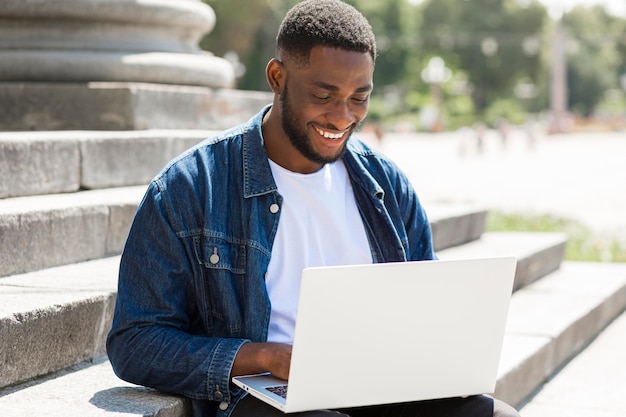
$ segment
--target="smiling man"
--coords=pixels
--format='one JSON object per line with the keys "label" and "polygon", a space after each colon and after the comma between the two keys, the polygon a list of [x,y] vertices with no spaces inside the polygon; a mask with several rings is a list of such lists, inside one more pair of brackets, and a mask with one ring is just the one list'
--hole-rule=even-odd
{"label": "smiling man", "polygon": [[[207,140],[172,161],[151,182],[135,216],[121,260],[117,300],[113,324],[107,340],[107,350],[115,372],[125,380],[190,398],[194,416],[252,417],[279,416],[283,413],[248,395],[230,383],[233,376],[266,372],[288,379],[302,268],[318,266],[410,261],[434,259],[431,231],[426,215],[409,181],[396,165],[352,136],[367,114],[376,57],[376,43],[369,23],[356,9],[338,0],[307,0],[290,9],[278,31],[276,57],[267,64],[266,77],[274,95],[273,103],[246,123]],[[473,397],[337,410],[320,410],[301,414],[308,417],[337,416],[396,416],[501,417],[518,415],[510,406],[483,395]]]}

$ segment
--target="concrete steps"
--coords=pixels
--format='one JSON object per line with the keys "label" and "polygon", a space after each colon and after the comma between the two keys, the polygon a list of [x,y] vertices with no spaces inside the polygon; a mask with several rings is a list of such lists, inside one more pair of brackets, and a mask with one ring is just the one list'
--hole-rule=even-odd
{"label": "concrete steps", "polygon": [[551,377],[546,384],[542,385],[534,397],[520,409],[524,417],[620,417],[626,415],[626,359],[626,314],[622,314],[587,347],[584,351]]}
{"label": "concrete steps", "polygon": [[123,247],[127,233],[138,204],[145,191],[145,186],[135,186],[61,194],[9,198],[0,200],[0,266],[0,276],[13,275],[49,267],[96,259],[120,253]]}
{"label": "concrete steps", "polygon": [[[8,365],[0,380],[0,387],[11,385],[104,355],[105,330],[109,328],[117,284],[118,256],[104,257],[102,253],[99,259],[71,263],[75,257],[62,251],[66,246],[58,245],[59,252],[45,268],[0,278],[0,354]],[[91,198],[79,198],[75,195],[43,196],[37,198],[39,202],[54,200],[54,209],[76,205],[80,207],[79,201],[85,201],[98,206],[100,198],[105,199],[110,194],[112,202],[123,200],[128,207],[123,225],[129,224],[143,187],[131,187],[123,189],[84,192]],[[534,245],[521,241],[514,253],[519,256],[520,263],[538,256],[551,248],[539,239]],[[15,269],[26,269],[32,266],[31,261],[19,255],[19,250],[15,249],[12,258],[8,258],[6,265]],[[69,264],[60,266],[51,266],[62,256]],[[54,249],[42,239],[40,251],[45,252],[47,247]],[[498,246],[498,235],[493,235],[490,240],[494,246]],[[441,217],[437,222],[444,225],[449,221]],[[462,240],[465,235],[462,230],[456,241]],[[511,236],[503,235],[501,241],[508,241]],[[459,221],[456,216],[448,220],[453,223]],[[476,212],[468,212],[467,217],[474,217]],[[54,223],[47,215],[47,224]],[[3,248],[11,249],[7,241]],[[41,263],[50,259],[42,256]],[[62,229],[62,224],[52,229]],[[95,232],[87,230],[81,230],[90,234]],[[527,279],[522,273],[520,280]],[[38,343],[45,338],[46,344]],[[124,244],[120,235],[119,244]],[[51,351],[60,353],[52,356]],[[21,199],[35,199],[33,196]]]}
{"label": "concrete steps", "polygon": [[3,416],[12,417],[31,417],[37,415],[43,415],[49,417],[135,417],[139,416],[182,417],[190,415],[188,402],[179,397],[163,394],[148,388],[136,386],[123,381],[115,376],[106,358],[101,358],[90,364],[82,364],[50,376],[0,392],[0,410]]}
{"label": "concrete steps", "polygon": [[479,238],[484,231],[487,215],[487,211],[482,207],[474,205],[458,205],[436,204],[428,204],[427,211],[433,234],[433,242],[435,250],[438,251],[471,242]]}
{"label": "concrete steps", "polygon": [[13,385],[105,355],[105,338],[111,323],[116,294],[119,257],[111,257],[0,278],[0,361],[2,368],[0,375],[0,387]]}
{"label": "concrete steps", "polygon": [[475,240],[469,241],[462,245],[444,249],[438,252],[439,259],[449,259],[472,258],[484,256],[513,256],[518,259],[514,287],[514,291],[537,280],[558,269],[564,256],[567,238],[563,233],[535,233],[515,232],[511,233],[501,232],[495,233],[483,233]]}
{"label": "concrete steps", "polygon": [[213,131],[195,130],[140,130],[111,132],[89,131],[28,132],[0,132],[0,198],[73,192],[83,189],[92,189],[147,184],[170,159],[214,133]]}
{"label": "concrete steps", "polygon": [[[56,266],[96,259],[121,253],[127,233],[138,205],[145,191],[145,185],[79,191],[68,193],[17,197],[0,199],[0,266],[0,277]],[[433,209],[437,219],[433,224],[435,240],[440,248],[467,243],[479,237],[483,229],[471,225],[475,223],[483,225],[486,211],[473,207],[464,212],[458,207],[453,215],[447,215],[449,209]],[[457,227],[460,223],[471,227]]]}
{"label": "concrete steps", "polygon": [[[40,132],[0,133],[0,367],[0,416],[29,416],[43,413],[48,416],[85,416],[152,415],[184,417],[188,406],[186,400],[128,384],[115,377],[104,354],[104,340],[110,324],[115,299],[119,256],[132,218],[148,182],[168,160],[211,133],[199,131],[140,131],[132,132]],[[608,324],[626,310],[626,265],[562,263],[567,238],[559,233],[484,233],[486,209],[473,205],[425,204],[431,221],[435,246],[441,259],[516,255],[518,266],[496,396],[520,406],[553,375],[601,333]],[[525,408],[555,408],[543,400],[540,407],[532,400]]]}
{"label": "concrete steps", "polygon": [[[574,357],[617,316],[622,323],[626,314],[622,313],[626,305],[626,265],[611,265],[581,264],[565,262],[560,270],[515,292],[512,298],[498,384],[495,395],[512,404],[519,405],[570,359]],[[169,396],[141,387],[137,387],[119,380],[114,376],[106,359],[100,358],[92,365],[84,365],[62,372],[57,375],[0,391],[0,409],[11,410],[11,416],[31,416],[33,407],[46,407],[46,415],[51,417],[72,415],[91,416],[118,415],[154,415],[185,416],[186,401],[176,396]],[[532,401],[526,408],[540,407]],[[623,378],[623,374],[615,373],[615,378]],[[536,417],[543,417],[549,414],[537,414]],[[610,401],[604,406],[612,407]]]}
{"label": "concrete steps", "polygon": [[576,355],[612,321],[624,313],[626,306],[626,264],[597,264],[564,262],[560,270],[515,292],[511,303],[498,383],[495,395],[511,404],[520,405],[554,373]]}

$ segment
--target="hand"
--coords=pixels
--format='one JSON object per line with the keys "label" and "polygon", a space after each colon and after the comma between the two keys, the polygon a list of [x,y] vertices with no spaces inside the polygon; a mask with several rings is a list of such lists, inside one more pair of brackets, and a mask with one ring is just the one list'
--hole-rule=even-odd
{"label": "hand", "polygon": [[253,374],[265,372],[269,372],[276,377],[282,379],[288,380],[292,348],[292,345],[277,343],[245,343],[240,349],[235,359],[231,373],[231,376],[236,376]]}

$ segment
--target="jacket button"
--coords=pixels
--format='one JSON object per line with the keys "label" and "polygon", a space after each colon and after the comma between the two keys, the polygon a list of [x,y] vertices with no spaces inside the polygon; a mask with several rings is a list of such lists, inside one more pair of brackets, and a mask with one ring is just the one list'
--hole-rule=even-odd
{"label": "jacket button", "polygon": [[219,262],[220,258],[217,252],[219,252],[218,251],[217,247],[214,247],[213,253],[209,258],[209,262],[214,265],[215,265]]}
{"label": "jacket button", "polygon": [[214,393],[216,399],[219,400],[223,399],[223,393],[219,390]]}
{"label": "jacket button", "polygon": [[219,405],[219,409],[223,411],[227,409],[229,405],[227,402],[221,402]]}
{"label": "jacket button", "polygon": [[270,206],[270,211],[273,215],[274,214],[278,213],[280,208],[278,204],[275,203]]}

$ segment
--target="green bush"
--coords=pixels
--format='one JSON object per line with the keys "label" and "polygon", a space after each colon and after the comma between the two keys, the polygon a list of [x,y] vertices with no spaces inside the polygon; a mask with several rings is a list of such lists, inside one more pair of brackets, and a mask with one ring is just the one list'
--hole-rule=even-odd
{"label": "green bush", "polygon": [[626,240],[621,240],[613,237],[597,235],[580,223],[570,219],[560,218],[548,215],[530,215],[493,211],[488,214],[486,230],[491,231],[520,231],[543,232],[561,232],[566,234],[568,239],[565,256],[565,260],[574,261],[608,262],[626,262]]}

